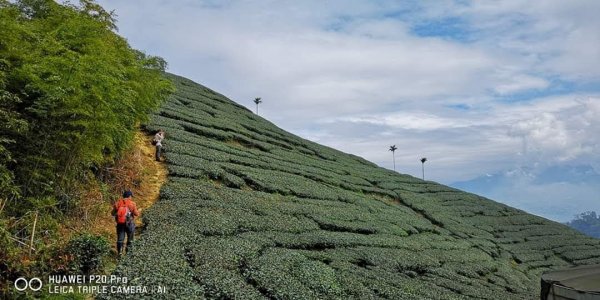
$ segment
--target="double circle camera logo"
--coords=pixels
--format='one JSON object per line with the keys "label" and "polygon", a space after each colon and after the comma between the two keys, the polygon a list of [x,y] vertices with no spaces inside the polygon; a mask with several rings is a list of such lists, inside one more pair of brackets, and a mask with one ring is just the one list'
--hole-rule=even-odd
{"label": "double circle camera logo", "polygon": [[14,286],[17,291],[24,291],[28,289],[32,291],[38,291],[42,288],[43,284],[41,280],[39,278],[35,277],[28,280],[23,277],[21,277],[14,281]]}

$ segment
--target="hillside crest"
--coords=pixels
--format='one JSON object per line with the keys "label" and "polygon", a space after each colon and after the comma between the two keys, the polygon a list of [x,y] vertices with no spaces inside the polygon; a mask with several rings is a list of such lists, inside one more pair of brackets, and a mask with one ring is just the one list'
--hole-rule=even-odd
{"label": "hillside crest", "polygon": [[167,135],[165,145],[169,175],[158,202],[146,212],[147,226],[135,252],[117,268],[117,273],[135,278],[142,284],[158,284],[172,287],[170,291],[178,297],[233,298],[255,299],[272,298],[328,299],[339,298],[444,299],[469,298],[497,299],[534,298],[538,295],[539,274],[544,270],[575,265],[600,263],[600,241],[584,236],[565,226],[469,193],[381,168],[363,159],[306,140],[284,131],[222,95],[182,77],[167,75],[175,84],[176,91],[147,125],[149,130],[166,129]]}

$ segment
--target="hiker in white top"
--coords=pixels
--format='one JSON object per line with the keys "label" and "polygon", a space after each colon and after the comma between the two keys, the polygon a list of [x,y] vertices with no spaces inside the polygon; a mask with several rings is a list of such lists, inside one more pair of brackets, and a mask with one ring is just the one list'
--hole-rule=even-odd
{"label": "hiker in white top", "polygon": [[161,129],[155,134],[153,142],[155,144],[156,148],[155,157],[156,161],[160,161],[162,146],[162,141],[165,137],[165,133],[164,130]]}

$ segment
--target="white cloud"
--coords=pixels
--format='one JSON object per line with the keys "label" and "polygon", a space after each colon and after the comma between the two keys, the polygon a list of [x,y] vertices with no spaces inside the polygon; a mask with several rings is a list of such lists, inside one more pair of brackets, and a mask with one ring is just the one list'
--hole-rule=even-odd
{"label": "white cloud", "polygon": [[499,84],[494,87],[494,91],[502,95],[508,95],[513,94],[517,92],[525,91],[534,89],[537,90],[542,90],[549,87],[550,83],[546,80],[542,78],[522,74],[516,75],[512,74],[508,74]]}
{"label": "white cloud", "polygon": [[471,24],[481,33],[480,42],[521,55],[523,60],[533,63],[529,68],[540,72],[551,73],[572,80],[598,80],[600,73],[600,36],[597,28],[600,28],[600,19],[596,15],[600,8],[600,2],[583,0],[567,1],[554,0],[548,1],[529,1],[509,0],[507,1],[477,1],[468,6],[460,6],[460,9],[449,11],[471,20]]}
{"label": "white cloud", "polygon": [[456,128],[462,128],[471,126],[469,120],[465,120],[446,118],[422,112],[396,112],[392,113],[387,113],[371,115],[359,116],[342,117],[324,121],[324,123],[345,122],[371,124],[385,126],[393,128],[413,130],[434,130]]}
{"label": "white cloud", "polygon": [[600,109],[600,98],[579,99],[574,95],[541,99],[537,101],[517,104],[496,104],[483,111],[451,112],[440,110],[429,112],[416,111],[364,114],[323,119],[320,130],[328,133],[323,138],[312,134],[313,140],[341,149],[350,149],[385,167],[390,167],[389,153],[385,151],[390,144],[397,144],[400,149],[397,153],[397,164],[402,172],[418,175],[419,165],[415,163],[420,156],[429,156],[431,166],[435,172],[431,172],[431,178],[445,182],[457,181],[487,173],[492,173],[521,166],[540,164],[546,166],[558,163],[578,163],[595,164],[600,156]]}
{"label": "white cloud", "polygon": [[508,135],[521,138],[523,143],[523,153],[529,157],[534,157],[538,160],[551,161],[569,161],[578,159],[587,154],[593,159],[600,155],[600,137],[598,133],[600,129],[600,113],[599,106],[600,98],[590,98],[586,100],[576,100],[570,101],[570,106],[558,111],[539,112],[521,120],[512,125]]}

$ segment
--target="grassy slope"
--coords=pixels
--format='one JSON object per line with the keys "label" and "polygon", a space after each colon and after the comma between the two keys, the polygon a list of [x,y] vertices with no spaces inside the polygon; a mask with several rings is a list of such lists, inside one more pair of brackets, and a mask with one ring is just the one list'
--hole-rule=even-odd
{"label": "grassy slope", "polygon": [[166,285],[172,298],[204,297],[273,298],[352,298],[434,299],[478,298],[495,299],[536,298],[540,273],[545,269],[576,264],[600,263],[600,241],[588,238],[567,227],[487,199],[438,184],[383,169],[363,159],[307,141],[282,130],[221,95],[181,77],[172,76],[178,90],[151,121],[150,129],[165,128],[167,132],[169,182],[163,187],[160,200],[145,213],[147,225],[135,251],[116,271],[129,277],[131,284]]}

